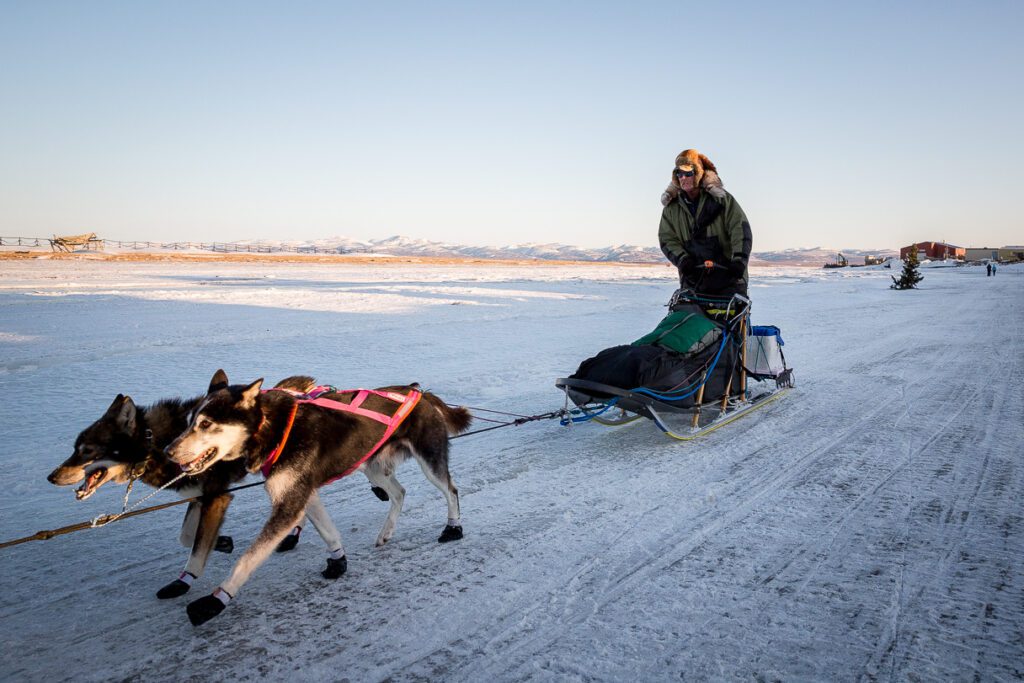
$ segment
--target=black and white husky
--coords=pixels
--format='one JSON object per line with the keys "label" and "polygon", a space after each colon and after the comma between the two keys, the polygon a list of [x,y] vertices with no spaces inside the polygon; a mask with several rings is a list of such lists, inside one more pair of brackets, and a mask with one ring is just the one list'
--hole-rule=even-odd
{"label": "black and white husky", "polygon": [[[472,418],[465,408],[451,408],[436,396],[425,392],[393,434],[373,456],[359,464],[385,434],[384,425],[365,416],[300,402],[295,396],[283,391],[261,392],[262,379],[247,385],[229,385],[222,370],[213,376],[207,395],[195,410],[186,430],[166,448],[169,458],[194,476],[223,463],[241,462],[251,472],[259,471],[275,449],[278,455],[264,485],[271,499],[271,514],[258,536],[235,564],[229,576],[214,593],[188,604],[190,621],[196,626],[218,615],[300,518],[320,486],[355,468],[388,493],[392,505],[376,542],[379,546],[391,539],[406,493],[394,475],[397,465],[409,457],[417,459],[427,479],[441,490],[448,503],[448,521],[439,542],[462,538],[458,494],[448,468],[449,436],[467,430]],[[362,406],[369,411],[394,413],[395,404],[372,394]],[[419,389],[415,385],[390,387],[380,390],[406,395]],[[340,535],[333,526],[319,531],[342,548]],[[345,404],[352,401],[352,394],[332,394],[327,397]],[[327,567],[341,563],[344,571],[344,553],[333,553]]]}
{"label": "black and white husky", "polygon": [[[204,397],[189,399],[166,399],[149,406],[137,406],[129,396],[119,394],[101,417],[78,435],[73,454],[47,477],[50,482],[61,487],[85,481],[76,491],[76,499],[86,500],[107,482],[124,483],[136,479],[155,488],[162,488],[181,474],[181,467],[167,458],[164,448],[189,425],[188,417]],[[211,550],[231,552],[233,545],[232,538],[217,535],[232,497],[226,490],[249,474],[241,461],[224,461],[198,474],[182,478],[167,487],[185,498],[200,497],[201,501],[188,504],[180,536],[181,544],[192,549],[181,576],[159,590],[156,597],[163,599],[179,597],[188,591],[192,581],[202,575]],[[316,383],[310,376],[292,376],[278,383],[277,387],[300,392],[309,391]],[[279,552],[291,550],[297,543],[301,520],[277,548]],[[316,500],[310,515],[315,527],[320,519],[330,519]]]}

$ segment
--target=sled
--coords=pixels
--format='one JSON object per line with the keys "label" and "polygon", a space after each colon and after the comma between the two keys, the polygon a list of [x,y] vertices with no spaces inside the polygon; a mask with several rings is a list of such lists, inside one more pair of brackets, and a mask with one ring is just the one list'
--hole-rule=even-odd
{"label": "sled", "polygon": [[102,248],[103,240],[97,238],[95,233],[85,233],[85,234],[69,236],[55,236],[49,240],[52,252],[72,252],[79,248],[90,249]]}
{"label": "sled", "polygon": [[[659,430],[675,440],[690,441],[710,433],[782,398],[794,385],[793,371],[786,363],[782,350],[781,332],[775,326],[750,326],[750,300],[738,293],[727,299],[699,295],[687,290],[677,290],[669,304],[670,311],[696,306],[722,331],[716,345],[700,354],[677,355],[682,372],[669,372],[673,385],[636,386],[627,388],[578,376],[587,374],[588,363],[600,360],[602,355],[621,350],[628,353],[627,347],[613,347],[584,362],[574,376],[556,379],[555,386],[565,393],[568,415],[561,421],[564,425],[592,421],[608,426],[620,426],[645,418],[651,420]],[[569,401],[576,407],[568,411]]]}

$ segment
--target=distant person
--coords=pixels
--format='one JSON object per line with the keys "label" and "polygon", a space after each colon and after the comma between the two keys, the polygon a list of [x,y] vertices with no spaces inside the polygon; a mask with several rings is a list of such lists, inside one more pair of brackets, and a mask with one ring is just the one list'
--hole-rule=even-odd
{"label": "distant person", "polygon": [[997,265],[996,261],[991,263],[992,270],[992,274],[993,278],[996,275],[997,271]]}
{"label": "distant person", "polygon": [[991,276],[993,270],[992,263],[990,262],[986,264],[987,276]]}
{"label": "distant person", "polygon": [[659,241],[663,253],[678,269],[681,288],[689,289],[698,294],[725,297],[738,293],[746,296],[749,282],[748,266],[752,245],[752,234],[749,222],[736,199],[724,189],[715,166],[707,157],[689,148],[676,156],[670,184],[662,196],[663,211],[659,229]]}

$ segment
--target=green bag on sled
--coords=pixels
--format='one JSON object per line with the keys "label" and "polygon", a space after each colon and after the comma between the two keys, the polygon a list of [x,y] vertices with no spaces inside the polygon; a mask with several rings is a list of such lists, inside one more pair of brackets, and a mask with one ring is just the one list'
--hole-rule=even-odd
{"label": "green bag on sled", "polygon": [[721,336],[721,330],[709,319],[699,312],[691,310],[674,311],[663,319],[653,331],[633,342],[632,345],[657,345],[684,354],[698,353],[719,340]]}

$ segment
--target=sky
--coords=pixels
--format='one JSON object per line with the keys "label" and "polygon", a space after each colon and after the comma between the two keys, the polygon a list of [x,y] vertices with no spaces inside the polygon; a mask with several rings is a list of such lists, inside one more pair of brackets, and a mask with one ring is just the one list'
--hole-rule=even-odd
{"label": "sky", "polygon": [[410,237],[477,246],[556,242],[589,247],[656,243],[662,193],[679,150],[695,147],[711,159],[752,223],[755,251],[810,247],[893,248],[916,241],[941,240],[964,246],[1024,244],[1024,228],[1017,205],[1024,145],[1021,133],[1024,2],[689,3],[519,2],[512,3],[26,2],[0,1],[0,236],[43,237],[92,231],[107,239],[167,241]]}

